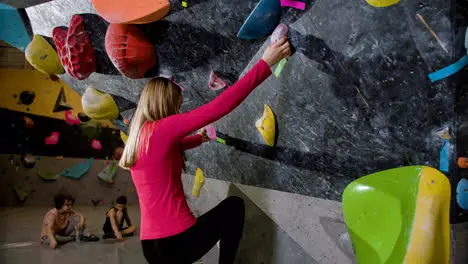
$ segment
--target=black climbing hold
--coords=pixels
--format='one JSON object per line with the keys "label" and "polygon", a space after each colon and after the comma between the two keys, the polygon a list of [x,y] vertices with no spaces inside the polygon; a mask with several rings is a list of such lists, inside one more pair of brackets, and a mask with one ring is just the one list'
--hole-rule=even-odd
{"label": "black climbing hold", "polygon": [[84,112],[80,112],[79,114],[78,112],[78,118],[79,118],[81,122],[89,122],[87,121],[91,120],[91,118],[87,116]]}
{"label": "black climbing hold", "polygon": [[33,103],[35,98],[35,93],[32,91],[22,91],[20,94],[19,98],[21,103],[25,105],[29,105]]}

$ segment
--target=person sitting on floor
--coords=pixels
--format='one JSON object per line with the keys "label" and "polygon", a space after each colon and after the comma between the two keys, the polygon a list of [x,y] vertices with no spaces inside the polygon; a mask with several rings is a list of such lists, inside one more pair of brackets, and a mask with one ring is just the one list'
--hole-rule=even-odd
{"label": "person sitting on floor", "polygon": [[[132,225],[127,209],[127,198],[124,196],[119,196],[116,200],[116,205],[108,210],[106,213],[106,220],[103,226],[104,235],[103,237],[104,239],[111,238],[116,238],[122,241],[124,236],[132,236],[136,231],[136,227]],[[124,222],[126,222],[127,227],[124,227]]]}
{"label": "person sitting on floor", "polygon": [[72,207],[74,203],[74,199],[71,195],[60,194],[54,197],[55,208],[52,209],[47,212],[43,219],[41,237],[41,243],[50,246],[50,248],[56,248],[58,244],[63,244],[75,240],[79,240],[87,242],[92,242],[100,240],[97,236],[89,233],[85,227],[85,219],[83,215],[73,210]]}

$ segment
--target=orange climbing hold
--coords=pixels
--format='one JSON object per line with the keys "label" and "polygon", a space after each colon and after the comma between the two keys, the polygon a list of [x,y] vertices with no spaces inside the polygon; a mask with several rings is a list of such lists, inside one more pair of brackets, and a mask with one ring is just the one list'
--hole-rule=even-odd
{"label": "orange climbing hold", "polygon": [[158,21],[168,14],[170,10],[170,4],[169,0],[140,0],[136,1],[122,0],[91,0],[99,15],[100,15],[106,20],[111,23],[124,24],[144,24]]}

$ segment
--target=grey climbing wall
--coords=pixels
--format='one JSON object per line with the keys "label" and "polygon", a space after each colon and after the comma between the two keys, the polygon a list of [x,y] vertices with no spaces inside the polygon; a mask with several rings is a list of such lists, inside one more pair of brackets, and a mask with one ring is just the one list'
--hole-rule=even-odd
{"label": "grey climbing wall", "polygon": [[[281,21],[290,26],[290,39],[297,52],[290,58],[279,78],[271,77],[262,85],[235,111],[216,123],[221,136],[227,140],[228,145],[211,143],[188,153],[190,173],[197,167],[203,168],[207,176],[241,183],[331,199],[339,200],[346,185],[357,177],[377,171],[400,166],[422,164],[438,167],[440,148],[443,142],[435,133],[441,128],[454,126],[454,86],[451,78],[432,85],[426,74],[453,62],[458,48],[454,46],[450,1],[407,1],[385,8],[375,8],[362,1],[317,0],[308,2],[306,11],[282,8]],[[199,0],[189,2],[189,8],[176,10],[166,19],[141,27],[157,48],[160,67],[158,73],[171,73],[185,88],[183,110],[195,108],[215,98],[218,93],[208,89],[207,84],[210,70],[218,71],[231,83],[248,70],[260,57],[269,40],[265,38],[254,40],[241,40],[236,37],[238,30],[258,1]],[[54,26],[66,26],[72,14],[83,14],[98,57],[105,55],[103,43],[107,22],[100,18],[87,0],[56,0],[46,4],[27,8],[34,33],[50,36]],[[75,80],[66,75],[60,76],[81,94],[88,85],[135,102],[147,79],[131,80],[120,75],[109,66],[108,59],[101,57],[98,61],[98,71],[82,82]],[[261,116],[264,103],[268,103],[276,115],[278,123],[278,142],[275,148],[267,147],[253,124]],[[416,15],[421,15],[442,41],[442,47]]]}

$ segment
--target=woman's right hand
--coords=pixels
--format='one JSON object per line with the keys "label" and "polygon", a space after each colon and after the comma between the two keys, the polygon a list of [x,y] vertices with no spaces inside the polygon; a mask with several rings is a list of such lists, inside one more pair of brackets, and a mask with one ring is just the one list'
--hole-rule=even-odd
{"label": "woman's right hand", "polygon": [[284,37],[272,44],[266,49],[262,57],[262,58],[270,67],[274,65],[280,61],[282,59],[287,57],[291,55],[291,51],[289,42],[288,41],[287,37]]}

